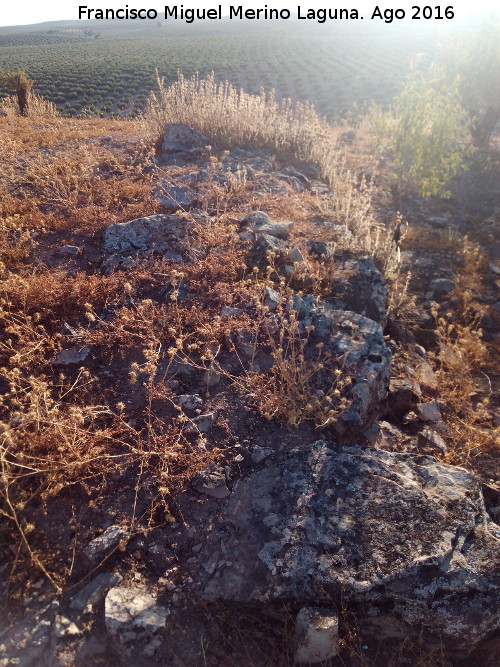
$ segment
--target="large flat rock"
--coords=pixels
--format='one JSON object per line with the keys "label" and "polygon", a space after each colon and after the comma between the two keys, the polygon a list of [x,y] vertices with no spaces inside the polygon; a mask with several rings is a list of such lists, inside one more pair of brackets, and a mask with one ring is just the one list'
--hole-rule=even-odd
{"label": "large flat rock", "polygon": [[330,607],[342,601],[350,605],[382,635],[387,631],[387,616],[392,632],[399,622],[442,636],[451,649],[467,653],[498,625],[499,592],[494,560],[500,545],[500,530],[487,514],[479,480],[465,469],[438,464],[434,458],[349,447],[340,448],[319,440],[308,452],[293,450],[285,458],[242,479],[237,484],[220,521],[229,528],[227,543],[237,544],[227,556],[231,565],[217,572],[207,584],[204,595],[208,601],[222,600],[252,605],[286,601],[301,607],[320,603]]}

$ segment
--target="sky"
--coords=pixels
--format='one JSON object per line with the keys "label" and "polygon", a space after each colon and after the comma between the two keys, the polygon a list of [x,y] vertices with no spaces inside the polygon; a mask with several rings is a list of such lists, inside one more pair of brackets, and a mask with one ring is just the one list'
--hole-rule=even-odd
{"label": "sky", "polygon": [[[21,0],[15,3],[8,0],[0,0],[0,26],[23,25],[58,20],[78,20],[78,8],[81,4],[94,9],[123,8],[128,4],[129,8],[155,8],[162,12],[165,4],[171,6],[183,4],[185,8],[216,7],[221,4],[225,7],[242,4],[246,8],[263,8],[266,3],[269,8],[286,8],[294,12],[299,4],[303,9],[312,8],[355,8],[367,15],[378,5],[382,9],[403,7],[411,11],[412,6],[437,5],[437,0],[367,0],[346,0],[333,3],[329,0],[318,1],[312,0],[268,0],[267,3],[254,0],[235,0],[228,2],[221,0],[186,0],[179,2],[165,0],[162,5],[158,0],[125,0],[121,2],[112,0],[44,0]],[[443,0],[441,7],[453,6],[457,19],[464,19],[470,12],[486,11],[493,12],[497,10],[499,0]]]}

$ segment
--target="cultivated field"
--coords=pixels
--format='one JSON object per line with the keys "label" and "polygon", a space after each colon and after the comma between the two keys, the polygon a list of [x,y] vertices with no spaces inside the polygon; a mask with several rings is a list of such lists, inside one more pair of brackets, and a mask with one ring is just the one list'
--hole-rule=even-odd
{"label": "cultivated field", "polygon": [[179,24],[173,28],[152,22],[148,28],[138,29],[132,22],[127,26],[108,25],[103,28],[95,22],[89,22],[91,28],[83,29],[81,22],[67,22],[22,28],[0,28],[0,66],[7,70],[24,69],[35,82],[35,92],[55,103],[63,115],[76,116],[85,110],[105,116],[133,116],[143,109],[149,92],[154,86],[154,72],[156,67],[168,84],[176,79],[179,71],[188,77],[198,71],[202,76],[213,71],[218,80],[226,80],[250,93],[276,89],[277,99],[310,100],[321,113],[332,119],[355,113],[368,102],[387,103],[400,88],[401,79],[415,54],[432,52],[435,41],[434,32],[409,32],[407,28],[394,25],[387,29],[373,26],[355,28],[318,26],[306,30],[296,21],[260,25],[234,24],[223,21],[208,26]]}

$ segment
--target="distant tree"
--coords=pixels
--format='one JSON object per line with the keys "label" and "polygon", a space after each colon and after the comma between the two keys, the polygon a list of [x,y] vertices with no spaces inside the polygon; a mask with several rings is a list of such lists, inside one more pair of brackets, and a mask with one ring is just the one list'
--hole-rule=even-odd
{"label": "distant tree", "polygon": [[21,115],[27,115],[29,98],[30,92],[33,85],[33,81],[27,78],[23,70],[19,70],[14,72],[6,72],[0,71],[0,82],[5,89],[11,92],[15,93]]}
{"label": "distant tree", "polygon": [[401,93],[395,98],[392,108],[384,111],[379,107],[372,108],[369,115],[371,125],[393,167],[392,178],[390,186],[395,213],[401,210],[401,196],[404,191],[413,190],[424,196],[439,196],[445,198],[451,195],[447,185],[463,164],[463,148],[460,141],[466,134],[466,118],[460,102],[457,84],[442,88],[442,73],[435,68],[424,71],[412,70]]}
{"label": "distant tree", "polygon": [[457,37],[444,45],[444,60],[448,77],[448,82],[453,81],[458,77],[458,88],[462,105],[469,115],[469,129],[474,147],[487,148],[492,134],[500,118],[500,22],[492,17],[488,22]]}

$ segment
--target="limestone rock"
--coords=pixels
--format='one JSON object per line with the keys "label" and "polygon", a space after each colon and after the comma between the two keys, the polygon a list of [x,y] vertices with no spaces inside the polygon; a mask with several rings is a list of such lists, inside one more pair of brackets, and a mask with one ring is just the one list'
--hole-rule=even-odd
{"label": "limestone rock", "polygon": [[190,420],[190,424],[186,428],[186,433],[208,433],[217,420],[218,414],[215,410],[214,412],[208,413],[204,415],[200,415]]}
{"label": "limestone rock", "polygon": [[382,437],[382,432],[381,434],[382,429],[379,423],[373,422],[369,427],[362,432],[362,434],[366,439],[372,446],[376,446],[380,441]]}
{"label": "limestone rock", "polygon": [[288,239],[293,227],[293,222],[274,222],[267,214],[262,211],[257,211],[248,215],[242,219],[242,223],[248,227],[255,234],[266,234],[270,236],[284,240]]}
{"label": "limestone rock", "polygon": [[168,612],[166,608],[158,604],[148,591],[147,587],[137,585],[130,587],[114,587],[108,593],[105,600],[105,622],[108,632],[121,642],[126,643],[151,635],[164,628]]}
{"label": "limestone rock", "polygon": [[398,420],[402,421],[405,416],[416,404],[418,400],[418,396],[414,390],[412,382],[404,378],[394,378],[390,380],[389,393],[387,401],[388,407],[388,412]]}
{"label": "limestone rock", "polygon": [[285,182],[289,185],[295,190],[299,192],[303,192],[307,189],[310,182],[306,177],[301,174],[296,176],[297,172],[293,173],[294,170],[289,169],[278,172],[273,172],[272,176],[277,179]]}
{"label": "limestone rock", "polygon": [[279,239],[269,234],[261,234],[259,233],[256,238],[250,253],[250,263],[253,267],[254,264],[264,265],[267,264],[268,258],[268,253],[273,253],[278,260],[281,260],[286,257],[292,245],[281,239]]}
{"label": "limestone rock", "polygon": [[418,382],[421,386],[431,390],[436,390],[438,387],[438,383],[437,378],[430,364],[427,361],[423,360],[415,367],[416,378]]}
{"label": "limestone rock", "polygon": [[302,253],[298,247],[294,246],[288,254],[288,261],[294,263],[300,263],[304,262],[304,257]]}
{"label": "limestone rock", "polygon": [[181,123],[167,123],[164,127],[162,144],[161,149],[163,153],[201,153],[206,146],[213,145],[209,138],[185,124]]}
{"label": "limestone rock", "polygon": [[379,422],[380,430],[380,438],[372,443],[373,446],[386,451],[399,452],[406,452],[415,453],[415,439],[407,435],[394,425],[386,421],[383,420]]}
{"label": "limestone rock", "polygon": [[104,249],[105,253],[131,256],[148,255],[154,252],[163,254],[172,249],[179,250],[173,246],[182,238],[186,221],[176,215],[163,215],[159,214],[132,220],[128,222],[111,224],[106,229],[104,235]]}
{"label": "limestone rock", "polygon": [[87,360],[91,352],[90,347],[74,347],[60,351],[53,360],[52,364],[56,366],[63,366],[80,364]]}
{"label": "limestone rock", "polygon": [[196,475],[192,481],[192,487],[199,492],[219,499],[224,498],[230,495],[230,492],[226,485],[226,478],[223,472],[219,471],[215,471],[211,472],[207,472]]}
{"label": "limestone rock", "polygon": [[419,435],[418,441],[420,449],[423,453],[444,455],[447,451],[447,447],[445,441],[437,432],[430,428],[424,428]]}
{"label": "limestone rock", "polygon": [[309,241],[308,244],[309,254],[315,256],[319,258],[326,259],[333,257],[335,245],[334,244],[322,241]]}
{"label": "limestone rock", "polygon": [[280,294],[272,288],[267,285],[264,289],[264,306],[268,307],[270,311],[274,311],[278,306],[281,300]]}
{"label": "limestone rock", "polygon": [[82,611],[89,605],[92,606],[98,605],[104,597],[109,589],[120,584],[122,580],[122,576],[117,573],[101,573],[80,590],[71,600],[69,605],[71,609]]}
{"label": "limestone rock", "polygon": [[56,251],[57,254],[65,256],[76,256],[80,254],[81,252],[81,248],[77,246],[71,245],[64,245],[57,248]]}
{"label": "limestone rock", "polygon": [[386,312],[388,291],[380,272],[375,266],[371,258],[367,256],[358,256],[348,251],[337,251],[333,257],[332,295],[328,300],[336,309],[350,310],[373,320],[384,327],[386,323]]}
{"label": "limestone rock", "polygon": [[121,526],[113,525],[107,528],[102,534],[93,540],[84,548],[83,553],[91,563],[96,564],[114,549],[126,535],[126,531]]}
{"label": "limestone rock", "polygon": [[297,180],[303,184],[307,188],[309,188],[311,184],[311,176],[318,177],[318,169],[313,165],[308,165],[305,169],[309,174],[309,176],[295,168],[289,167],[284,167],[279,171],[280,175],[288,176],[293,178]]}
{"label": "limestone rock", "polygon": [[442,297],[447,295],[455,289],[455,285],[453,281],[447,278],[441,278],[430,281],[430,287],[433,291],[435,297]]}
{"label": "limestone rock", "polygon": [[256,211],[243,218],[242,222],[250,227],[259,227],[265,225],[272,225],[272,220],[269,215],[262,211]]}
{"label": "limestone rock", "polygon": [[331,261],[335,256],[340,257],[348,252],[342,248],[354,247],[354,237],[348,227],[343,223],[339,221],[324,221],[321,223],[324,227],[326,233],[330,239],[329,241],[310,240],[307,244],[309,254],[315,256],[323,261]]}
{"label": "limestone rock", "polygon": [[274,450],[270,448],[256,446],[253,450],[251,455],[251,459],[253,463],[258,464],[273,454]]}
{"label": "limestone rock", "polygon": [[59,601],[52,601],[52,603],[44,605],[42,609],[35,610],[29,610],[19,619],[2,628],[2,640],[0,646],[0,665],[18,665],[29,667],[47,664],[47,656],[58,637],[55,636],[56,624],[55,616],[59,609]]}
{"label": "limestone rock", "polygon": [[[339,248],[353,247],[354,236],[345,223],[337,220],[332,221],[328,220],[323,222],[328,235],[332,240],[333,243],[339,246]],[[343,252],[341,249],[337,252]]]}
{"label": "limestone rock", "polygon": [[313,300],[308,302],[306,296],[299,300],[299,316],[303,311],[302,325],[312,324],[313,332],[310,339],[311,353],[318,341],[323,343],[323,350],[332,354],[333,358],[337,359],[342,373],[351,377],[351,400],[348,408],[340,417],[336,427],[340,436],[345,429],[363,431],[378,414],[387,395],[390,373],[391,352],[385,343],[381,326],[370,319],[350,311],[333,310],[329,305]]}
{"label": "limestone rock", "polygon": [[154,197],[160,204],[163,210],[167,212],[174,212],[180,209],[186,211],[192,208],[200,202],[200,195],[188,186],[169,186],[162,182],[154,193]]}
{"label": "limestone rock", "polygon": [[321,195],[332,196],[332,192],[324,182],[315,179],[310,181],[310,189],[311,193],[317,195]]}
{"label": "limestone rock", "polygon": [[255,337],[254,333],[247,329],[241,329],[237,330],[236,337],[236,343],[235,343],[238,353],[247,358],[252,358],[256,351],[255,345],[256,345]]}
{"label": "limestone rock", "polygon": [[54,624],[53,631],[56,638],[60,639],[66,637],[73,637],[81,635],[83,632],[71,619],[63,615],[56,615],[54,620]]}
{"label": "limestone rock", "polygon": [[293,222],[285,222],[281,223],[277,222],[271,222],[266,224],[258,226],[254,228],[255,233],[262,234],[267,234],[274,237],[285,240],[289,238],[291,230],[293,226]]}
{"label": "limestone rock", "polygon": [[229,542],[232,534],[239,542],[230,555],[232,564],[207,583],[204,595],[207,600],[223,600],[252,605],[266,605],[278,600],[304,606],[323,604],[328,607],[341,601],[356,609],[361,624],[379,623],[378,632],[384,634],[386,616],[393,620],[388,624],[406,623],[408,632],[424,630],[437,637],[441,634],[447,648],[466,655],[499,625],[500,590],[494,562],[500,543],[500,529],[491,520],[486,510],[480,480],[462,468],[439,464],[431,457],[332,445],[320,440],[308,451],[292,450],[276,462],[237,481],[227,508],[220,517]]}
{"label": "limestone rock", "polygon": [[223,306],[220,314],[223,319],[228,319],[239,316],[243,313],[243,310],[240,308],[231,307],[227,306]]}
{"label": "limestone rock", "polygon": [[305,607],[298,612],[296,619],[296,630],[298,645],[295,655],[295,664],[316,664],[330,659],[338,654],[338,616],[335,611],[314,607]]}
{"label": "limestone rock", "polygon": [[430,402],[418,404],[415,409],[417,415],[421,421],[428,422],[437,423],[441,421],[441,417],[438,404],[436,401],[430,401]]}
{"label": "limestone rock", "polygon": [[181,395],[176,398],[177,402],[180,407],[184,409],[190,410],[194,410],[201,407],[203,403],[203,399],[197,394],[190,395]]}

